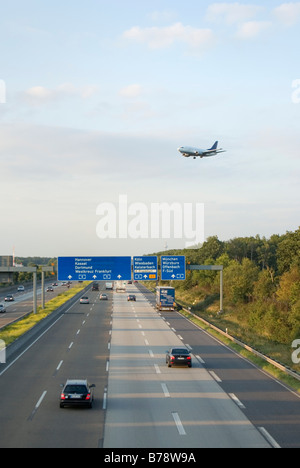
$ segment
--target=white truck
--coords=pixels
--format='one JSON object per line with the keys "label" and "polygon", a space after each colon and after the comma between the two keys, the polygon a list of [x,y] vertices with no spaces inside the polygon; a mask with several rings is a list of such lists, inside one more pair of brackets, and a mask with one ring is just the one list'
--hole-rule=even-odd
{"label": "white truck", "polygon": [[117,281],[116,284],[116,292],[126,292],[126,283],[123,282],[125,281]]}
{"label": "white truck", "polygon": [[106,290],[113,290],[113,283],[111,282],[106,282]]}

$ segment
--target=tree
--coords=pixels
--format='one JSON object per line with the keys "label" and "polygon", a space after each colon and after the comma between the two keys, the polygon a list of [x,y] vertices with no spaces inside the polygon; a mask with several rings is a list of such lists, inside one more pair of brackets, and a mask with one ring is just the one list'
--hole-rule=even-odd
{"label": "tree", "polygon": [[278,246],[277,256],[278,258],[278,264],[279,272],[283,273],[289,270],[291,266],[296,265],[300,267],[300,227],[294,232],[287,232],[285,236],[283,236]]}
{"label": "tree", "polygon": [[235,260],[231,261],[228,267],[224,271],[224,275],[225,293],[231,302],[235,303],[249,301],[253,294],[254,282],[258,280],[259,270],[250,259],[244,258],[241,264]]}

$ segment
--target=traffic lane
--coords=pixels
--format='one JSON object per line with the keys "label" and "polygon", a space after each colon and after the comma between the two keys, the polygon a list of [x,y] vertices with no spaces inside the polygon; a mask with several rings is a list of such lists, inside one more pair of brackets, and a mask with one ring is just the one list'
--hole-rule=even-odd
{"label": "traffic lane", "polygon": [[[0,315],[0,329],[5,326],[11,323],[25,315],[33,311],[33,293],[32,288],[30,292],[27,289],[25,293],[20,293],[13,295],[15,299],[13,302],[4,302],[4,296],[2,302],[0,299],[0,303],[4,304],[6,309],[6,313]],[[49,301],[60,294],[66,291],[66,286],[58,286],[53,288],[53,292],[45,292],[45,302]],[[77,285],[79,283],[71,283],[71,288]],[[41,295],[41,288],[37,293],[39,298]],[[38,300],[38,306],[40,305]]]}
{"label": "traffic lane", "polygon": [[194,359],[194,368],[167,368],[165,360],[165,353],[169,346],[183,345],[181,341],[165,322],[140,295],[136,303],[126,303],[124,296],[114,294],[113,328],[109,373],[108,409],[106,419],[104,448],[129,447],[149,448],[208,447],[269,447],[269,445],[242,413],[233,401],[218,385],[205,369]]}
{"label": "traffic lane", "polygon": [[[0,447],[73,447],[98,446],[103,428],[102,391],[107,374],[105,365],[108,355],[108,346],[111,306],[110,301],[99,302],[96,293],[91,293],[89,297],[94,300],[94,305],[87,306],[76,303],[50,330],[0,377],[0,434]],[[68,378],[80,377],[84,378],[91,377],[97,386],[96,393],[95,408],[87,411],[83,408],[59,409],[60,384]],[[89,340],[92,333],[95,339]]]}
{"label": "traffic lane", "polygon": [[176,312],[164,313],[164,317],[182,338],[184,343],[190,344],[194,353],[200,356],[205,366],[215,377],[226,392],[235,394],[244,406],[243,411],[255,426],[265,428],[279,445],[283,447],[300,447],[300,403],[298,395],[261,370],[210,335]]}

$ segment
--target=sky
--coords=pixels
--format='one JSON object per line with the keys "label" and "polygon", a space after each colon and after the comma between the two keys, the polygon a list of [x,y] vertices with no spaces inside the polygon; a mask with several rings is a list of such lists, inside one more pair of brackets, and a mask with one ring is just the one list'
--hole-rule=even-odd
{"label": "sky", "polygon": [[[216,235],[222,240],[257,235],[268,237],[297,229],[299,225],[300,72],[299,59],[300,27],[300,2],[264,1],[219,2],[191,0],[186,1],[86,0],[11,0],[7,2],[0,0],[0,213],[1,220],[0,255],[35,256],[71,256],[140,255],[183,246]],[[211,158],[183,158],[176,149],[183,145],[210,148],[217,139],[226,152]],[[161,207],[160,217],[153,215],[157,206]],[[205,207],[201,217],[197,215],[199,206]],[[169,232],[162,227],[164,222],[169,223]]]}

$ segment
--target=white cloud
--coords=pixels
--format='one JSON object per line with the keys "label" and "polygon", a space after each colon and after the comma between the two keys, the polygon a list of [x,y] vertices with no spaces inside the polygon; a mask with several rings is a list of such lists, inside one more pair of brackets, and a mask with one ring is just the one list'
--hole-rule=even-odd
{"label": "white cloud", "polygon": [[127,98],[134,98],[139,97],[142,93],[142,86],[138,84],[133,84],[122,88],[119,92],[120,96]]}
{"label": "white cloud", "polygon": [[214,35],[212,29],[201,29],[183,25],[183,24],[179,22],[170,26],[164,27],[157,27],[141,28],[137,26],[130,29],[123,33],[123,38],[147,45],[151,49],[160,49],[170,47],[176,42],[184,43],[196,49],[203,48],[212,44],[214,40]]}
{"label": "white cloud", "polygon": [[267,21],[249,21],[240,25],[236,34],[236,37],[240,39],[251,39],[256,37],[262,32],[267,29],[271,26],[271,22]]}
{"label": "white cloud", "polygon": [[256,15],[263,8],[260,6],[249,4],[244,5],[240,3],[236,2],[234,3],[214,3],[208,7],[207,12],[206,19],[209,21],[213,21],[224,20],[228,24],[233,24],[246,21],[251,19],[256,16]]}
{"label": "white cloud", "polygon": [[35,86],[28,89],[22,94],[24,98],[31,103],[39,103],[61,99],[67,97],[79,97],[85,100],[95,94],[97,90],[96,86],[89,85],[81,87],[77,87],[71,83],[64,83],[52,89],[41,86]]}
{"label": "white cloud", "polygon": [[287,26],[290,26],[296,23],[300,18],[300,2],[291,2],[287,3],[284,3],[280,5],[273,10],[273,14],[275,15],[278,20]]}

